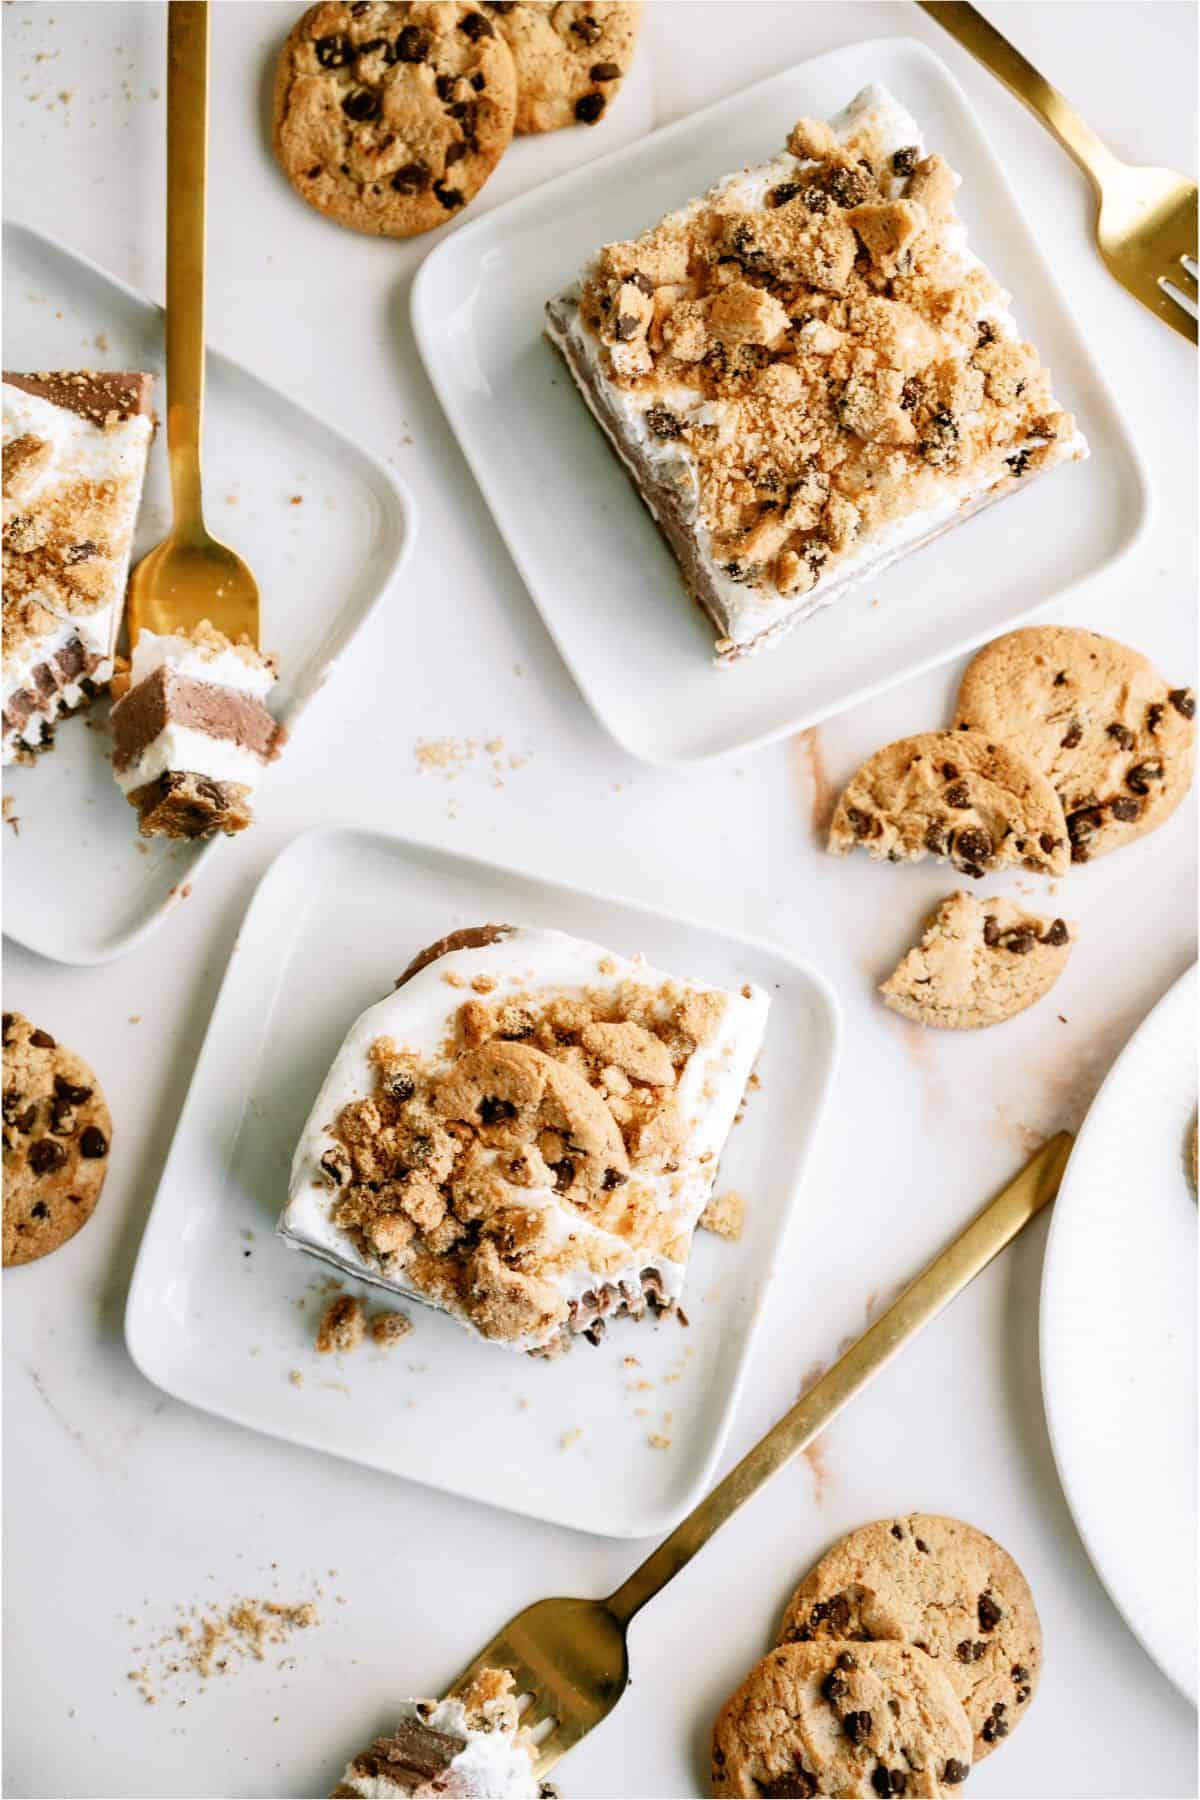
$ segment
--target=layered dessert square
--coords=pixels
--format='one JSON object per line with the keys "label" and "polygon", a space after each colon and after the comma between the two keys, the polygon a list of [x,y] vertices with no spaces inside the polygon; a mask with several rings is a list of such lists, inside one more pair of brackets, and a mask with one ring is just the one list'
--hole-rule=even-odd
{"label": "layered dessert square", "polygon": [[390,1800],[390,1796],[444,1796],[448,1800],[553,1800],[556,1790],[547,1783],[539,1784],[534,1773],[535,1748],[528,1733],[521,1729],[511,1676],[507,1671],[484,1670],[460,1698],[401,1702],[394,1731],[375,1740],[348,1764],[332,1800]]}
{"label": "layered dessert square", "polygon": [[264,704],[276,678],[272,659],[261,654],[246,638],[235,642],[204,620],[193,628],[168,635],[141,630],[133,648],[130,671],[113,685],[122,691],[112,711],[113,761],[115,778],[138,815],[140,835],[198,839],[219,831],[233,835],[252,823],[252,794],[266,766],[279,756],[287,735]]}
{"label": "layered dessert square", "polygon": [[688,587],[716,626],[718,660],[733,661],[774,641],[796,623],[975,511],[1059,463],[1086,456],[1086,440],[1053,396],[1049,373],[1019,333],[1006,296],[970,249],[953,201],[960,178],[925,144],[914,120],[885,89],[871,85],[830,123],[801,119],[778,157],[727,178],[635,239],[603,246],[575,283],[547,304],[548,333],[676,556]]}
{"label": "layered dessert square", "polygon": [[475,1335],[514,1350],[554,1354],[582,1333],[598,1342],[609,1316],[673,1308],[682,1292],[693,1233],[707,1200],[763,1034],[769,998],[752,985],[733,992],[685,980],[557,931],[489,925],[456,932],[420,954],[387,999],[372,1007],[352,1027],[319,1094],[296,1150],[281,1231],[288,1243],[323,1257],[349,1273],[445,1311]]}
{"label": "layered dessert square", "polygon": [[3,651],[0,666],[3,760],[6,764],[51,744],[55,718],[83,703],[110,680],[153,424],[150,411],[152,376],[133,372],[70,371],[3,375]]}

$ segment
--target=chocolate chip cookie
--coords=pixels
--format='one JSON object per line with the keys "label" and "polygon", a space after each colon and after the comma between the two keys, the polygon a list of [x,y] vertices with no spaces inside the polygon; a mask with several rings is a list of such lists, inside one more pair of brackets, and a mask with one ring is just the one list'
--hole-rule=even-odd
{"label": "chocolate chip cookie", "polygon": [[925,1026],[955,1029],[976,1029],[1000,1023],[1035,1003],[1049,991],[1065,967],[1076,935],[1064,920],[1032,914],[1013,901],[999,897],[981,900],[960,889],[944,900],[928,924],[920,944],[910,950],[879,990],[887,1006],[907,1018]]}
{"label": "chocolate chip cookie", "polygon": [[899,1643],[873,1642],[854,1643],[804,1642],[777,1649],[757,1664],[719,1713],[713,1731],[712,1772],[714,1796],[941,1796],[953,1793],[967,1777],[971,1764],[971,1731],[963,1709],[941,1667],[921,1651]]}
{"label": "chocolate chip cookie", "polygon": [[831,1549],[802,1582],[788,1606],[780,1635],[780,1642],[847,1641],[857,1653],[859,1642],[893,1641],[918,1647],[943,1671],[965,1709],[975,1740],[975,1761],[987,1755],[1019,1721],[1036,1688],[1042,1657],[1041,1626],[1028,1584],[1011,1556],[981,1530],[949,1517],[917,1514],[879,1521],[852,1532]]}
{"label": "chocolate chip cookie", "polygon": [[18,1012],[3,1015],[3,1265],[9,1266],[33,1261],[57,1249],[86,1223],[98,1200],[106,1174],[112,1127],[107,1105],[90,1066]]}
{"label": "chocolate chip cookie", "polygon": [[516,125],[517,133],[543,133],[576,123],[595,125],[603,117],[630,66],[641,22],[641,5],[630,0],[596,0],[581,4],[522,3],[518,0],[483,0],[484,10],[492,16],[511,49],[516,67],[518,90]]}
{"label": "chocolate chip cookie", "polygon": [[511,51],[490,17],[478,7],[449,0],[418,0],[405,4],[371,0],[327,0],[306,12],[287,39],[278,64],[274,101],[274,141],[277,158],[296,191],[315,208],[344,225],[365,232],[405,238],[439,226],[459,212],[482,187],[511,139],[516,111],[516,77]]}
{"label": "chocolate chip cookie", "polygon": [[874,858],[897,862],[934,857],[977,879],[990,870],[1021,865],[1045,874],[1062,875],[1070,865],[1066,821],[1055,788],[1026,750],[976,731],[928,732],[887,745],[862,765],[840,797],[832,822],[828,847],[833,854],[844,855],[860,845]]}
{"label": "chocolate chip cookie", "polygon": [[1018,629],[986,646],[967,667],[958,696],[955,726],[1018,742],[1054,785],[1064,806],[1073,862],[1086,862],[1145,835],[1165,822],[1186,796],[1193,774],[1196,700],[1192,688],[1171,686],[1141,653],[1100,634],[1060,625]]}

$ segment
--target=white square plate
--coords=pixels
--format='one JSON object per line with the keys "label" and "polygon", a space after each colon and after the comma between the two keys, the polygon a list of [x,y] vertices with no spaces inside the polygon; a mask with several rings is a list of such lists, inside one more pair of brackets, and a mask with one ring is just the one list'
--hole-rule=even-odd
{"label": "white square plate", "polygon": [[[824,979],[780,949],[386,835],[343,829],[302,835],[272,864],[248,910],[213,1016],[140,1251],[126,1316],[127,1346],[143,1373],[174,1396],[240,1423],[505,1508],[613,1537],[664,1532],[707,1488],[737,1399],[763,1298],[783,1255],[783,1237],[832,1078],[839,1030],[837,1003]],[[317,1357],[311,1344],[329,1268],[272,1236],[286,1192],[292,1150],[322,1079],[351,1021],[389,988],[415,952],[454,928],[490,920],[557,927],[719,985],[757,981],[773,999],[758,1074],[722,1160],[718,1185],[747,1195],[746,1231],[736,1245],[699,1232],[683,1300],[689,1328],[676,1319],[615,1322],[599,1346],[581,1343],[552,1363],[481,1344],[444,1315],[409,1305],[414,1331],[386,1354],[366,1347],[345,1358]],[[356,1284],[369,1305],[387,1304],[378,1289]]]}
{"label": "white square plate", "polygon": [[[405,488],[376,458],[242,367],[212,351],[208,352],[205,463],[207,515],[213,530],[246,557],[260,581],[264,646],[278,653],[280,672],[271,708],[290,729],[399,572],[414,535],[412,504]],[[112,778],[106,697],[84,714],[58,724],[54,749],[30,767],[5,770],[4,787],[20,829],[5,845],[5,934],[42,955],[73,964],[99,963],[126,953],[152,931],[228,840],[219,837],[202,845],[138,839],[136,817]],[[25,226],[4,225],[5,366],[14,370],[103,366],[156,372],[155,409],[165,419],[163,310],[89,262]],[[170,516],[165,431],[160,428],[153,447],[135,547],[139,557],[166,533]],[[269,778],[255,801],[260,814],[271,806]]]}
{"label": "white square plate", "polygon": [[[430,377],[526,584],[575,679],[601,721],[627,750],[650,763],[683,765],[746,750],[807,726],[1017,625],[1111,563],[1134,543],[1148,512],[1147,480],[1127,428],[966,98],[940,60],[917,42],[895,37],[847,47],[785,72],[496,209],[437,245],[419,271],[412,294],[413,328]],[[775,153],[799,115],[830,116],[870,81],[883,82],[916,117],[927,139],[964,177],[958,201],[974,248],[1014,297],[1017,321],[1051,366],[1060,401],[1076,413],[1091,443],[1091,460],[1054,471],[801,624],[778,645],[728,669],[713,668],[713,630],[683,590],[676,563],[542,330],[544,301],[566,284],[601,243],[633,236],[731,171]]]}

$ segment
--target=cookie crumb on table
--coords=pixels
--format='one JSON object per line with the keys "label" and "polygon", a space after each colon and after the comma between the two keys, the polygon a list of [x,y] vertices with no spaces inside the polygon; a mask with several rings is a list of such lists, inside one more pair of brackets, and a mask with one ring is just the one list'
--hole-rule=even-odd
{"label": "cookie crumb on table", "polygon": [[744,1223],[745,1199],[737,1189],[730,1189],[719,1195],[714,1195],[707,1204],[699,1220],[700,1227],[731,1241],[740,1241]]}
{"label": "cookie crumb on table", "polygon": [[406,1337],[413,1329],[412,1320],[407,1314],[396,1311],[388,1311],[375,1314],[369,1322],[370,1335],[374,1343],[382,1347],[388,1347]]}
{"label": "cookie crumb on table", "polygon": [[322,1316],[315,1339],[315,1348],[320,1354],[345,1353],[356,1350],[363,1341],[365,1333],[365,1316],[362,1302],[357,1297],[343,1294],[332,1301]]}

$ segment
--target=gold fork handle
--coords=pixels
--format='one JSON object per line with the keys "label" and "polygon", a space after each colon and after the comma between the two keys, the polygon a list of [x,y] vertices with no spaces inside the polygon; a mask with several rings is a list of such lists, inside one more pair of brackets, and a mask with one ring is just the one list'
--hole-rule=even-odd
{"label": "gold fork handle", "polygon": [[170,0],[168,15],[168,70],[166,275],[167,437],[176,534],[186,538],[205,537],[201,487],[201,449],[204,383],[205,232],[210,20],[208,0]]}
{"label": "gold fork handle", "polygon": [[1002,1193],[995,1197],[894,1303],[605,1602],[617,1619],[626,1623],[681,1570],[727,1520],[780,1469],[810,1443],[874,1376],[1021,1231],[1027,1222],[1055,1197],[1071,1146],[1072,1137],[1064,1131],[1050,1140]]}
{"label": "gold fork handle", "polygon": [[1098,192],[1116,165],[1117,160],[1065,98],[1028,61],[968,0],[920,0],[921,8],[959,42],[1033,112],[1091,178]]}

